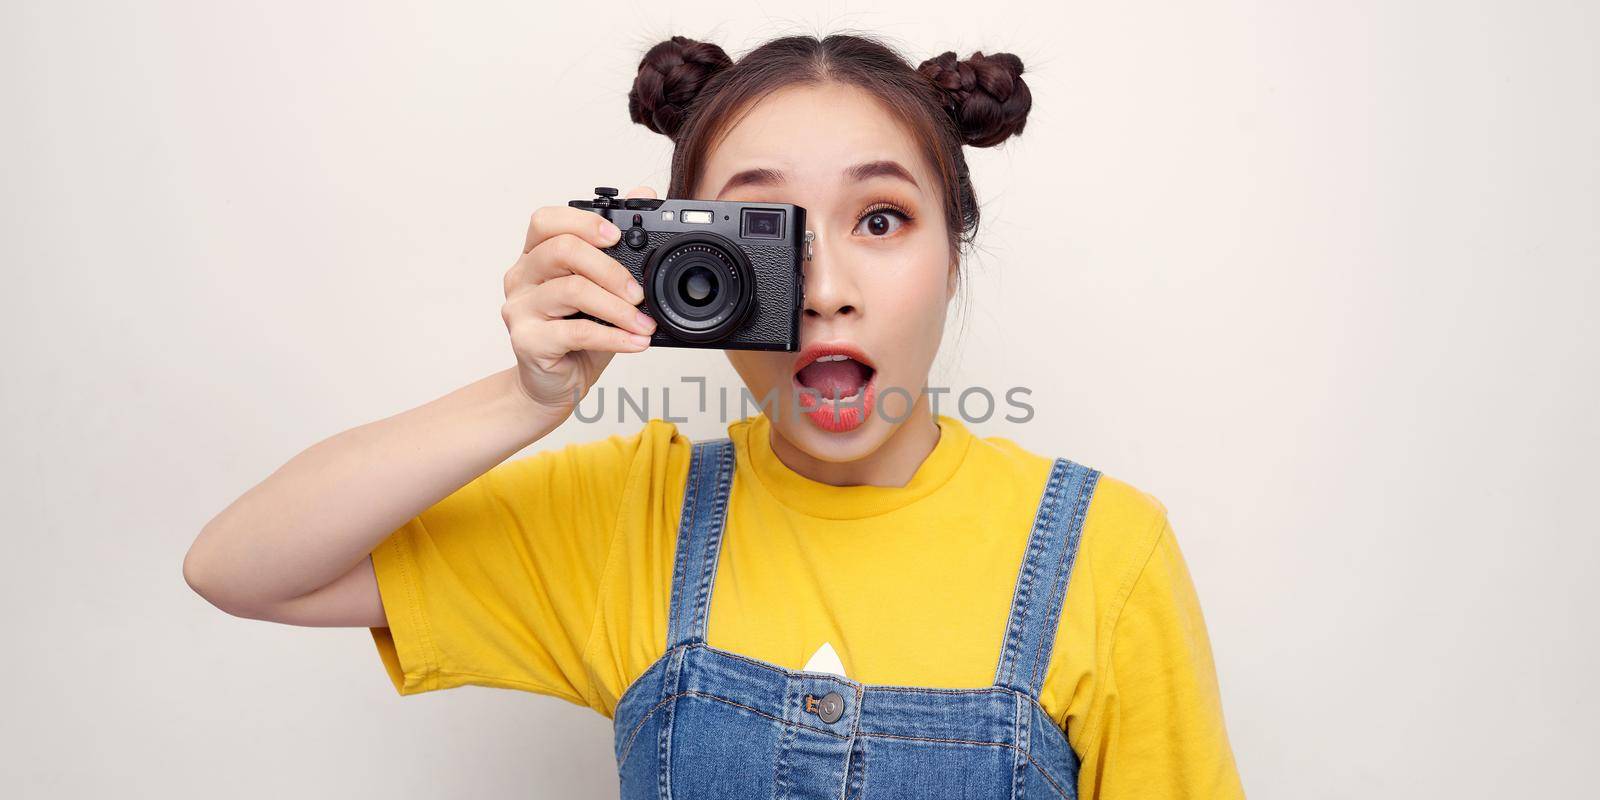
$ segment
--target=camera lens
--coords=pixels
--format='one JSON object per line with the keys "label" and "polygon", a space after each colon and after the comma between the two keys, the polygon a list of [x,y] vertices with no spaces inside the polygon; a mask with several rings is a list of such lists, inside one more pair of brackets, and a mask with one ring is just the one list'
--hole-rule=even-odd
{"label": "camera lens", "polygon": [[764,238],[777,239],[782,238],[783,211],[773,210],[751,209],[743,209],[741,220],[741,235],[746,238]]}
{"label": "camera lens", "polygon": [[683,271],[679,284],[678,293],[687,302],[695,306],[704,306],[712,300],[714,295],[715,277],[714,273],[703,267],[695,266]]}
{"label": "camera lens", "polygon": [[726,338],[741,326],[752,307],[755,293],[755,274],[743,250],[722,236],[711,233],[690,233],[675,237],[652,253],[646,264],[647,301],[663,333],[689,342],[706,343]]}

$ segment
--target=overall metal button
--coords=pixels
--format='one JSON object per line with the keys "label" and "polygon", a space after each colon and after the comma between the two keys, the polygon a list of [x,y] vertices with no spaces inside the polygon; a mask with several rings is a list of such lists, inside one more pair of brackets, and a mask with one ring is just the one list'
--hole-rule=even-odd
{"label": "overall metal button", "polygon": [[817,714],[826,723],[835,723],[841,716],[844,709],[844,699],[838,692],[830,692],[819,699],[807,694],[806,701],[807,710]]}

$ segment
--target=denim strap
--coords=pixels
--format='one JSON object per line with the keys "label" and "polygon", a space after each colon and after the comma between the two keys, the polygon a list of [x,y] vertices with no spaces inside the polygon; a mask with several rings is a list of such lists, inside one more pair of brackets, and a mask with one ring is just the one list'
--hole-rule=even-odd
{"label": "denim strap", "polygon": [[712,585],[715,578],[735,460],[735,451],[730,438],[724,438],[693,443],[679,527],[669,612],[668,649],[691,642],[705,642]]}
{"label": "denim strap", "polygon": [[1056,639],[1063,604],[1081,536],[1084,518],[1101,472],[1061,457],[1055,460],[1038,507],[1022,565],[1019,571],[995,680],[996,685],[1012,689],[1037,699]]}

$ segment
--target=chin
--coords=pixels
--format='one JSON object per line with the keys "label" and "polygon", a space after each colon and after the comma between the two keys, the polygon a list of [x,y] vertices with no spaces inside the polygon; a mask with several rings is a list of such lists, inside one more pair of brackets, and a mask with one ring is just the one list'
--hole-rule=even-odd
{"label": "chin", "polygon": [[864,458],[878,449],[893,431],[893,426],[881,417],[874,415],[847,431],[830,431],[818,426],[805,412],[797,411],[774,426],[778,433],[798,449],[819,460],[831,462],[847,462]]}
{"label": "chin", "polygon": [[[794,373],[788,355],[772,359],[770,365],[762,360],[734,358],[730,352],[730,360],[757,398],[766,397],[775,392],[780,396],[776,408],[768,417],[775,435],[783,437],[788,444],[818,461],[847,462],[863,458],[873,453],[898,429],[900,423],[887,419],[877,405],[878,390],[893,376],[884,376],[878,369],[869,369],[859,395],[846,403],[835,405],[830,399],[803,392],[805,386]],[[896,408],[904,403],[897,396],[904,393],[890,393],[890,413],[906,414],[910,409]]]}
{"label": "chin", "polygon": [[[826,399],[821,401],[799,394],[798,383],[789,387],[792,393],[785,401],[781,420],[774,421],[774,429],[795,447],[818,460],[834,462],[848,462],[869,456],[887,441],[905,420],[892,421],[877,404],[877,390],[882,376],[875,373],[864,389],[863,396],[837,407]],[[909,418],[908,408],[900,408],[899,393],[891,393],[888,413]]]}

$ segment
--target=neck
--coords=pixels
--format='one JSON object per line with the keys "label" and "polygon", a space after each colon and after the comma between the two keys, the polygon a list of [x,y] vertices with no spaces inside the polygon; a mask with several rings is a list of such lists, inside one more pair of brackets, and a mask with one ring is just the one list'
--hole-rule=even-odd
{"label": "neck", "polygon": [[935,448],[941,435],[937,422],[930,411],[927,396],[923,394],[914,406],[911,414],[899,424],[883,444],[867,456],[844,462],[831,462],[818,459],[800,450],[780,434],[776,426],[770,426],[769,438],[773,452],[784,465],[795,472],[811,480],[836,486],[868,485],[890,487],[904,487]]}

